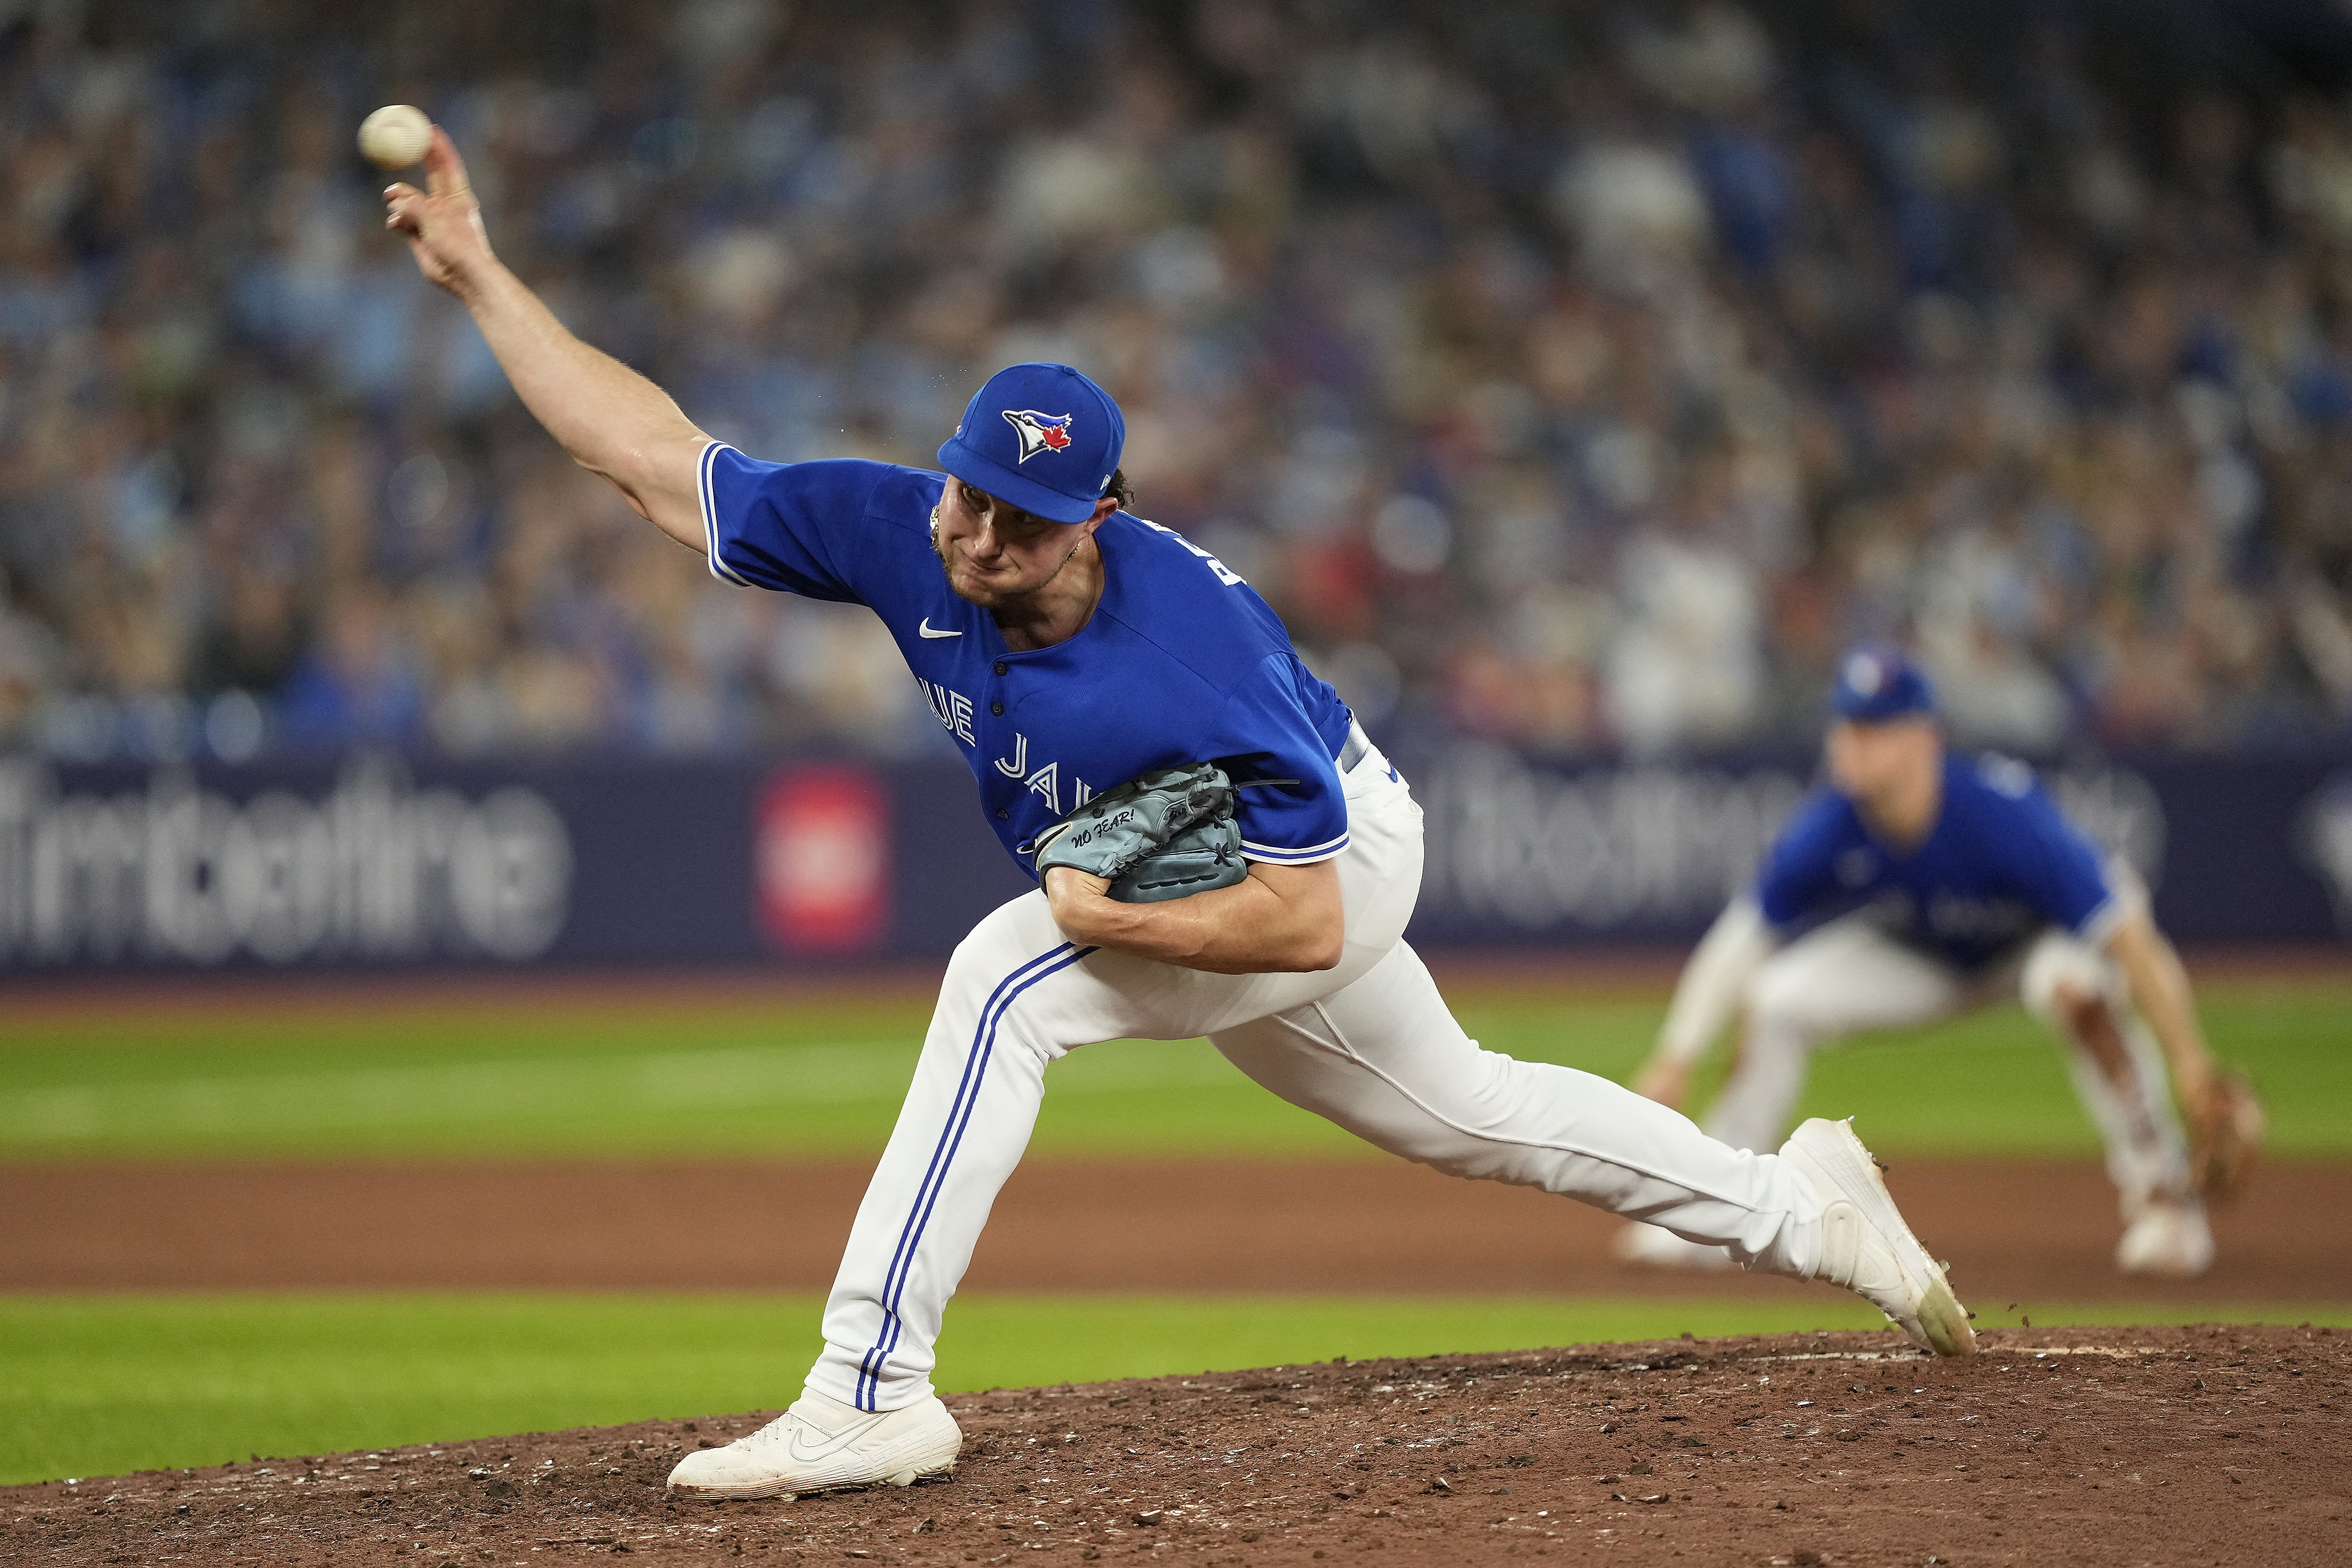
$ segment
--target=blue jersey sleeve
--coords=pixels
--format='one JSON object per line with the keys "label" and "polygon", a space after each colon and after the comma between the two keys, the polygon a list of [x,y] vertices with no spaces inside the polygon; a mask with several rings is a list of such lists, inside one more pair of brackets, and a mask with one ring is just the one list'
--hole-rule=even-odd
{"label": "blue jersey sleeve", "polygon": [[1222,766],[1237,786],[1237,819],[1246,859],[1277,863],[1306,864],[1335,856],[1348,845],[1348,812],[1332,752],[1313,724],[1300,681],[1312,679],[1294,657],[1284,653],[1267,656],[1226,699],[1202,754]]}
{"label": "blue jersey sleeve", "polygon": [[1773,841],[1757,874],[1756,895],[1766,923],[1783,936],[1828,914],[1844,892],[1835,873],[1839,855],[1853,845],[1852,805],[1834,791],[1821,790],[1801,803]]}
{"label": "blue jersey sleeve", "polygon": [[884,481],[904,471],[884,464],[850,459],[775,464],[753,460],[722,443],[712,443],[701,455],[698,485],[710,570],[723,580],[839,602],[869,603],[860,586],[862,559],[873,528],[892,526],[871,516]]}
{"label": "blue jersey sleeve", "polygon": [[1998,840],[2004,872],[2018,895],[2049,921],[2087,939],[2099,939],[2116,905],[2116,890],[2108,879],[2104,853],[2063,816],[2037,782],[2014,794],[1996,784],[2010,803]]}

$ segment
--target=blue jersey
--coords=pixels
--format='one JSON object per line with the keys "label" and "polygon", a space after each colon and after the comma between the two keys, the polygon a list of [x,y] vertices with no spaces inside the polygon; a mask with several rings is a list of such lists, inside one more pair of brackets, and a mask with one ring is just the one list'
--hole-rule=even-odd
{"label": "blue jersey", "polygon": [[1807,798],[1778,835],[1758,876],[1758,896],[1765,919],[1778,935],[1790,936],[1868,905],[1896,938],[1967,968],[1980,967],[2046,926],[2057,925],[2091,940],[2103,939],[2118,906],[2117,894],[2098,849],[2065,821],[2025,765],[1999,756],[1972,760],[1947,755],[1938,817],[1926,841],[1906,854],[1874,838],[1851,800],[1827,789]]}
{"label": "blue jersey", "polygon": [[855,459],[770,465],[716,443],[701,456],[699,487],[711,570],[724,580],[870,607],[891,631],[933,715],[956,742],[978,782],[986,817],[1010,854],[1034,877],[1026,848],[1037,831],[1093,795],[1150,770],[1212,759],[1239,785],[1238,821],[1246,858],[1297,865],[1333,857],[1348,844],[1347,810],[1334,759],[1349,735],[1349,711],[1299,660],[1278,617],[1242,579],[1173,532],[1119,511],[1096,532],[1106,571],[1102,598],[1083,630],[1059,644],[1025,652],[1008,650],[991,614],[956,596],[929,542],[929,517],[946,482],[941,474]]}

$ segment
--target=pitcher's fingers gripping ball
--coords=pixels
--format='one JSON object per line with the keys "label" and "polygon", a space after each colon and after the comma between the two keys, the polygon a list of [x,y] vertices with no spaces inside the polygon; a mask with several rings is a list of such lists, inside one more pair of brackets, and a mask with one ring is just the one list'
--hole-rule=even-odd
{"label": "pitcher's fingers gripping ball", "polygon": [[[436,286],[458,293],[467,278],[480,284],[499,271],[488,242],[478,202],[472,192],[465,164],[446,131],[426,123],[420,154],[425,175],[425,189],[400,181],[385,188],[386,227],[406,236],[422,275]],[[565,367],[565,374],[581,374],[580,367]]]}

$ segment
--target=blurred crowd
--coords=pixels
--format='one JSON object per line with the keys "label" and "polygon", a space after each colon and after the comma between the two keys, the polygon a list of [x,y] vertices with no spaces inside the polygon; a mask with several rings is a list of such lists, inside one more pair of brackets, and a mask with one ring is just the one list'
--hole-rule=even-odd
{"label": "blurred crowd", "polygon": [[2352,109],[2329,85],[2136,46],[2048,6],[1931,6],[1200,0],[1189,5],[581,0],[346,8],[265,0],[131,5],[0,6],[0,742],[67,758],[222,757],[366,743],[459,754],[578,747],[684,753],[845,743],[891,752],[938,741],[887,635],[862,612],[724,587],[566,460],[523,413],[463,311],[424,284],[390,235],[352,131],[378,102],[424,105],[464,148],[499,252],[581,334],[660,381],[701,426],[761,457],[866,455],[925,465],[982,376],[1015,359],[1073,361],[1122,400],[1138,510],[1217,553],[1281,610],[1310,660],[1377,727],[1638,755],[1780,744],[1811,734],[1836,651],[1858,636],[1895,637],[1926,659],[1964,737],[2043,755],[2073,745],[2289,747],[2341,744],[2352,712]]}

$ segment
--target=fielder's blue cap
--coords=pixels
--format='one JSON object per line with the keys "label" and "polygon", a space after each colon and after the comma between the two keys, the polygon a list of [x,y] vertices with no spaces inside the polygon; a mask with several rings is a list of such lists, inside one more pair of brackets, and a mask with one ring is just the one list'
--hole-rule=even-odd
{"label": "fielder's blue cap", "polygon": [[948,473],[1023,510],[1056,522],[1075,525],[1089,517],[1118,465],[1125,436],[1124,418],[1111,396],[1070,365],[1034,362],[1012,365],[992,376],[971,399],[953,435],[939,450],[939,462]]}
{"label": "fielder's blue cap", "polygon": [[1841,660],[1831,706],[1840,719],[1856,723],[1877,724],[1916,715],[1932,715],[1936,708],[1934,688],[1925,674],[1898,651],[1885,644],[1866,643],[1850,650]]}

